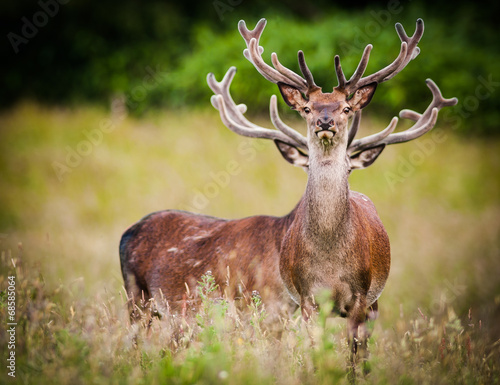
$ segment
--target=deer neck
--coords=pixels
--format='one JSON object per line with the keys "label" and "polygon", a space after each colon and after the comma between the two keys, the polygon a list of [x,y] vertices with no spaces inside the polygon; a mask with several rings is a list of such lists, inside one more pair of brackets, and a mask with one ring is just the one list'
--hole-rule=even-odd
{"label": "deer neck", "polygon": [[304,230],[307,238],[316,241],[326,241],[329,246],[335,239],[344,238],[349,233],[350,217],[349,184],[348,185],[349,166],[344,144],[340,143],[335,147],[322,145],[311,148],[310,153],[309,175],[304,199],[305,211],[305,223]]}

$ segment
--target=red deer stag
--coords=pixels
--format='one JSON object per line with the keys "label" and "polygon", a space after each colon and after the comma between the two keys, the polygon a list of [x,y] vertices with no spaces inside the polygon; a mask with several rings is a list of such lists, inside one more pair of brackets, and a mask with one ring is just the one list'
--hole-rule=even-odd
{"label": "red deer stag", "polygon": [[[365,320],[377,316],[377,301],[383,290],[390,268],[390,250],[389,239],[372,203],[365,195],[349,190],[348,177],[352,170],[364,168],[373,163],[386,145],[414,140],[427,132],[435,125],[439,109],[456,104],[457,99],[444,99],[436,85],[429,79],[426,83],[434,95],[431,103],[423,114],[408,110],[401,111],[400,116],[415,121],[407,131],[393,133],[398,120],[396,116],[384,131],[359,139],[354,139],[360,123],[361,111],[371,100],[377,85],[394,77],[419,53],[418,43],[424,31],[423,21],[418,19],[414,36],[408,37],[400,23],[395,26],[402,43],[399,55],[392,63],[374,74],[364,77],[372,45],[366,46],[359,64],[351,78],[346,81],[338,56],[334,57],[338,85],[331,93],[323,93],[306,65],[302,51],[297,52],[302,77],[281,65],[274,52],[271,57],[274,68],[265,63],[261,57],[263,49],[258,42],[267,21],[263,18],[251,32],[241,20],[238,28],[247,45],[244,55],[267,80],[277,84],[286,103],[307,121],[307,138],[287,126],[278,116],[275,95],[271,99],[271,119],[277,130],[262,128],[244,118],[245,105],[236,105],[230,95],[229,87],[236,71],[234,67],[230,68],[222,81],[218,83],[211,73],[206,80],[214,93],[212,103],[219,111],[223,123],[235,133],[249,137],[273,139],[286,161],[305,169],[309,175],[305,193],[295,208],[283,217],[257,216],[235,220],[227,220],[180,211],[168,210],[151,214],[129,228],[122,237],[120,245],[121,265],[127,293],[131,296],[132,314],[140,300],[163,297],[171,307],[177,307],[187,300],[186,293],[192,293],[199,277],[210,270],[221,289],[235,296],[258,290],[269,312],[300,306],[304,320],[309,318],[316,308],[315,295],[321,290],[328,290],[335,304],[335,310],[348,320],[349,340],[366,339]],[[350,129],[347,121],[352,117]]]}

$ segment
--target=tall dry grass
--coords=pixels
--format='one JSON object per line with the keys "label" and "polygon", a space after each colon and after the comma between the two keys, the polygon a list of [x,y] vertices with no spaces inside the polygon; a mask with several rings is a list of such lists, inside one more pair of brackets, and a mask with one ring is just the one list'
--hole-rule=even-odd
{"label": "tall dry grass", "polygon": [[[208,300],[198,317],[185,324],[182,320],[154,321],[149,334],[143,327],[130,325],[125,310],[117,247],[122,231],[149,212],[170,208],[198,207],[200,212],[228,218],[259,214],[283,215],[292,209],[304,191],[306,177],[302,170],[294,169],[282,160],[272,144],[238,137],[222,126],[215,111],[167,111],[136,120],[93,108],[66,109],[46,108],[26,103],[0,116],[0,164],[2,209],[0,213],[2,320],[6,319],[6,276],[14,274],[17,280],[16,382],[23,383],[237,383],[325,383],[349,381],[344,323],[321,312],[312,330],[314,347],[297,318],[281,321],[283,333],[279,339],[259,325],[259,319],[266,311],[256,305],[247,318]],[[423,149],[415,142],[389,147],[371,168],[352,174],[351,187],[368,195],[374,202],[390,236],[393,260],[390,278],[380,301],[380,313],[371,342],[370,374],[355,373],[359,383],[499,383],[500,270],[498,266],[500,225],[500,141],[457,136],[439,127],[447,137],[419,160],[415,154]],[[87,134],[99,129],[106,119],[114,119],[115,128],[90,147],[89,153],[62,175],[54,171],[54,162],[65,164],[68,151],[79,149]],[[234,174],[201,205],[199,197],[230,164]],[[2,326],[0,350],[7,353],[7,334]],[[3,367],[0,373],[3,382],[9,380]],[[383,126],[373,119],[373,127]]]}

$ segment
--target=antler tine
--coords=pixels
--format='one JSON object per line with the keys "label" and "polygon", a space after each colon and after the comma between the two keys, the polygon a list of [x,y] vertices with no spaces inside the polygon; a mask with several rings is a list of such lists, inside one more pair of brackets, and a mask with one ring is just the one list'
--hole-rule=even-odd
{"label": "antler tine", "polygon": [[456,104],[458,103],[458,98],[454,97],[455,98],[449,98],[447,99],[443,97],[441,92],[439,88],[431,78],[425,80],[428,87],[431,91],[433,95],[433,98],[432,105],[440,108],[457,105]]}
{"label": "antler tine", "polygon": [[296,147],[302,147],[291,138],[280,131],[264,128],[251,124],[250,126],[242,124],[236,121],[226,106],[225,101],[221,95],[213,95],[211,101],[215,108],[219,110],[221,119],[225,126],[237,134],[248,137],[276,140],[283,142]]}
{"label": "antler tine", "polygon": [[414,121],[418,121],[420,119],[427,120],[431,114],[432,109],[436,107],[436,108],[440,109],[444,107],[453,106],[457,104],[458,100],[457,98],[444,99],[439,88],[431,79],[427,79],[426,84],[433,94],[433,98],[431,103],[422,115],[415,111],[407,109],[402,110],[399,115],[403,118],[409,119]]}
{"label": "antler tine", "polygon": [[261,75],[267,80],[277,84],[281,82],[292,86],[298,89],[305,94],[310,90],[309,83],[297,74],[281,65],[277,59],[276,53],[272,53],[272,61],[275,68],[271,67],[262,60],[263,47],[259,46],[259,40],[266,24],[266,19],[261,19],[253,30],[249,30],[246,26],[246,24],[242,19],[238,24],[239,31],[246,43],[247,47],[243,52],[246,59],[250,61]]}
{"label": "antler tine", "polygon": [[397,58],[390,64],[386,67],[369,76],[360,79],[356,82],[349,82],[349,84],[345,86],[345,90],[347,94],[351,94],[353,92],[357,89],[367,85],[371,83],[381,83],[387,80],[389,75],[393,74],[391,77],[396,75],[398,69],[402,70],[401,66],[405,59],[407,55],[407,48],[408,46],[406,42],[402,42],[400,52]]}
{"label": "antler tine", "polygon": [[[230,67],[220,82],[217,81],[213,73],[209,73],[207,76],[207,82],[210,88],[211,88],[215,95],[221,95],[226,102],[227,107],[230,111],[232,115],[234,120],[241,124],[254,125],[250,122],[242,115],[246,112],[247,108],[245,104],[236,105],[232,98],[230,94],[229,88],[232,81],[236,73],[236,67],[232,66],[234,67]],[[218,106],[214,105],[214,100],[212,96],[211,102],[218,110]],[[259,126],[253,125],[257,128]]]}
{"label": "antler tine", "polygon": [[353,117],[351,125],[349,129],[348,142],[347,147],[349,148],[357,133],[358,132],[361,120],[362,110],[360,109],[354,113],[354,117]]}
{"label": "antler tine", "polygon": [[382,144],[383,139],[389,136],[395,129],[397,125],[399,119],[395,116],[391,121],[389,125],[383,130],[379,132],[352,142],[348,147],[347,154],[351,154],[359,150],[376,146],[377,145]]}
{"label": "antler tine", "polygon": [[274,126],[278,129],[285,134],[290,137],[298,143],[300,148],[307,150],[308,149],[307,140],[305,137],[284,123],[279,116],[278,112],[276,95],[272,95],[270,101],[270,114],[271,120]]}
{"label": "antler tine", "polygon": [[393,144],[406,142],[417,138],[423,135],[432,129],[436,123],[439,109],[437,108],[432,108],[429,118],[426,121],[423,117],[416,122],[411,128],[405,131],[392,134],[387,137],[383,142],[388,145],[389,144]]}
{"label": "antler tine", "polygon": [[404,142],[418,138],[433,128],[435,124],[439,110],[444,107],[455,106],[459,100],[456,98],[447,99],[443,97],[439,88],[431,79],[427,79],[426,83],[429,89],[431,90],[433,97],[432,101],[422,115],[412,110],[405,109],[400,112],[400,117],[407,118],[416,122],[414,125],[404,132],[392,134],[387,139],[386,144],[392,144]]}
{"label": "antler tine", "polygon": [[397,32],[400,39],[408,44],[408,50],[412,55],[407,57],[407,62],[416,58],[420,52],[420,50],[417,45],[423,35],[424,31],[424,25],[423,20],[419,18],[416,23],[416,29],[414,35],[410,38],[406,33],[402,24],[397,22],[395,26]]}
{"label": "antler tine", "polygon": [[298,60],[300,69],[304,77],[305,77],[308,88],[309,93],[320,88],[315,84],[313,76],[306,63],[305,60],[304,54],[302,50],[298,50]]}
{"label": "antler tine", "polygon": [[336,74],[338,82],[338,86],[336,88],[340,89],[344,89],[346,85],[346,80],[345,76],[341,67],[340,59],[339,55],[335,55],[334,62]]}
{"label": "antler tine", "polygon": [[283,66],[279,61],[276,53],[273,52],[271,55],[271,60],[273,64],[274,67],[281,73],[289,79],[291,79],[296,84],[300,84],[302,89],[308,88],[308,84],[307,83],[304,79],[294,72]]}
{"label": "antler tine", "polygon": [[260,19],[256,26],[253,30],[249,30],[246,26],[246,24],[244,20],[240,20],[238,24],[238,29],[241,35],[244,39],[248,45],[251,39],[255,38],[258,44],[258,42],[263,31],[267,23],[267,19],[263,18],[261,19]]}
{"label": "antler tine", "polygon": [[400,112],[400,117],[409,119],[415,121],[414,125],[405,131],[396,133],[392,133],[398,121],[397,117],[393,118],[390,125],[386,129],[381,132],[358,140],[354,140],[347,150],[349,154],[359,151],[371,148],[384,144],[386,145],[405,142],[418,138],[433,128],[436,122],[439,110],[444,107],[456,105],[458,101],[458,98],[444,99],[437,85],[431,79],[427,79],[426,83],[433,95],[432,101],[423,114],[418,113],[412,110],[405,109]]}
{"label": "antler tine", "polygon": [[307,149],[307,144],[303,142],[305,138],[297,140],[301,135],[283,123],[279,131],[261,127],[252,123],[245,118],[243,114],[246,110],[245,104],[236,105],[231,96],[229,90],[230,83],[234,77],[236,71],[236,67],[231,67],[226,74],[221,82],[217,82],[212,72],[207,77],[207,82],[215,94],[211,98],[211,102],[214,107],[219,110],[222,122],[231,130],[236,133],[243,136],[276,140],[283,142],[296,147]]}
{"label": "antler tine", "polygon": [[383,81],[389,80],[406,67],[409,62],[417,57],[420,52],[420,48],[417,45],[423,35],[424,29],[423,19],[418,19],[416,25],[416,30],[411,38],[407,35],[401,23],[396,23],[395,27],[398,34],[402,42],[406,42],[408,46],[407,51],[408,53],[398,69],[384,78]]}
{"label": "antler tine", "polygon": [[354,73],[346,84],[348,88],[353,84],[357,84],[363,75],[365,71],[368,64],[370,53],[374,45],[368,44],[365,48],[363,52],[362,57],[355,72]]}
{"label": "antler tine", "polygon": [[417,120],[423,115],[412,110],[406,109],[401,111],[400,111],[399,115],[401,119],[402,118],[415,121],[419,121]]}
{"label": "antler tine", "polygon": [[[362,77],[364,71],[368,63],[369,56],[372,46],[368,45],[365,49],[358,67],[348,82],[343,86],[340,80],[337,89],[344,90],[348,95],[357,89],[372,83],[382,83],[392,78],[404,69],[408,63],[418,55],[420,50],[417,46],[424,32],[424,24],[422,19],[418,19],[416,23],[416,29],[414,35],[409,38],[400,22],[395,24],[396,31],[401,41],[401,47],[400,52],[396,59],[389,65],[373,74],[366,77]],[[337,77],[339,77],[339,72],[340,64],[337,69]]]}
{"label": "antler tine", "polygon": [[261,75],[267,80],[274,83],[284,82],[285,83],[290,83],[290,80],[275,69],[265,63],[261,55],[263,51],[262,47],[258,46],[256,38],[252,38],[249,43],[248,48],[245,52],[245,56],[254,66]]}

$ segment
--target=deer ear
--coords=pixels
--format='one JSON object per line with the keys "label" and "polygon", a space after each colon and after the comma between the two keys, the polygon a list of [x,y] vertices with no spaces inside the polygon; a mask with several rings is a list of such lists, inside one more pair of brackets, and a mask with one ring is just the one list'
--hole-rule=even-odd
{"label": "deer ear", "polygon": [[369,104],[374,94],[377,87],[377,83],[372,83],[367,85],[356,90],[350,97],[347,101],[351,107],[354,111],[359,110],[363,108]]}
{"label": "deer ear", "polygon": [[386,145],[384,144],[359,152],[355,154],[350,157],[350,162],[351,170],[359,169],[363,169],[369,166],[374,162],[384,149]]}
{"label": "deer ear", "polygon": [[278,140],[274,140],[275,143],[284,159],[295,166],[304,168],[303,169],[307,172],[309,165],[309,159],[308,155],[303,152],[296,147],[285,143]]}
{"label": "deer ear", "polygon": [[301,92],[297,89],[284,83],[280,82],[277,84],[280,90],[282,96],[285,102],[293,109],[297,109],[304,104],[307,100],[303,97]]}

